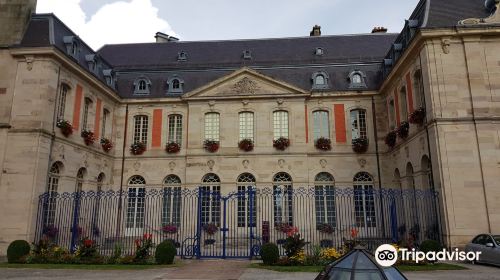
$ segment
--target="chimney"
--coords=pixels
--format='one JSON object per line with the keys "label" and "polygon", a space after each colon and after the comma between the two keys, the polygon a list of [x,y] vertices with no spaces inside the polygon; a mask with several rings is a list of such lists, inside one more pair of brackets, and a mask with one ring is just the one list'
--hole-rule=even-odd
{"label": "chimney", "polygon": [[317,25],[315,25],[310,33],[310,36],[314,37],[319,36],[321,36],[321,26]]}
{"label": "chimney", "polygon": [[371,33],[387,33],[388,29],[384,27],[374,27]]}
{"label": "chimney", "polygon": [[163,43],[179,41],[179,39],[175,37],[169,35],[161,32],[157,32],[155,36],[156,42],[157,43]]}

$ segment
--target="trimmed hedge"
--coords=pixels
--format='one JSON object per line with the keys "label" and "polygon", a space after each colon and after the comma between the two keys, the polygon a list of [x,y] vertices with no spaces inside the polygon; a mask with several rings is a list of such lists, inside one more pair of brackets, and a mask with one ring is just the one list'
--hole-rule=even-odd
{"label": "trimmed hedge", "polygon": [[155,255],[155,259],[156,263],[161,264],[173,264],[174,260],[174,258],[177,252],[176,251],[175,245],[170,240],[166,240],[159,244],[156,248]]}
{"label": "trimmed hedge", "polygon": [[265,244],[261,247],[260,254],[265,265],[272,265],[277,263],[279,259],[280,255],[279,254],[279,250],[277,245],[272,243],[268,243],[266,244]]}
{"label": "trimmed hedge", "polygon": [[26,256],[30,253],[30,249],[31,249],[30,245],[27,241],[21,240],[15,240],[8,246],[7,253],[8,263],[20,263],[24,260],[21,259]]}
{"label": "trimmed hedge", "polygon": [[438,241],[432,240],[426,240],[422,242],[419,249],[423,252],[425,253],[430,252],[436,252],[441,250],[442,248],[442,247]]}

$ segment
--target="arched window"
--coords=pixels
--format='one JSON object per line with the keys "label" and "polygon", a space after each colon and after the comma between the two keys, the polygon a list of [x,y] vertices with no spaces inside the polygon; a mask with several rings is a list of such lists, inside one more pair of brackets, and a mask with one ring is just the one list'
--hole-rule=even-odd
{"label": "arched window", "polygon": [[182,145],[182,128],[183,122],[182,115],[176,114],[172,114],[168,116],[168,142],[170,143],[174,142],[180,145]]}
{"label": "arched window", "polygon": [[355,109],[350,111],[351,130],[352,140],[362,138],[367,139],[367,134],[366,115],[366,111],[363,109]]}
{"label": "arched window", "polygon": [[88,124],[89,116],[92,104],[93,103],[91,99],[89,98],[85,98],[84,103],[83,117],[82,126],[82,131],[89,130]]}
{"label": "arched window", "polygon": [[167,81],[168,93],[171,94],[179,94],[183,93],[183,90],[184,82],[181,78],[176,75],[174,75]]}
{"label": "arched window", "polygon": [[84,178],[85,177],[87,172],[86,170],[87,169],[83,167],[78,170],[76,178],[76,183],[75,192],[80,192],[83,190],[83,186]]}
{"label": "arched window", "polygon": [[94,238],[99,237],[99,224],[100,210],[102,191],[102,187],[104,183],[105,178],[105,174],[104,173],[100,173],[97,178],[97,186],[96,190],[97,190],[95,202],[94,210],[92,218],[92,233],[94,236]]}
{"label": "arched window", "polygon": [[66,98],[69,90],[69,86],[66,84],[61,84],[60,87],[60,91],[57,100],[57,120],[64,120],[65,118],[65,112]]}
{"label": "arched window", "polygon": [[273,178],[273,195],[274,217],[274,222],[275,226],[279,226],[285,224],[289,225],[293,225],[293,188],[292,179],[290,175],[284,172],[281,172],[276,174]]}
{"label": "arched window", "polygon": [[417,105],[418,108],[423,107],[425,107],[424,96],[424,91],[422,79],[422,74],[421,70],[416,70],[413,76],[413,88],[415,93]]}
{"label": "arched window", "polygon": [[360,172],[355,175],[353,180],[354,194],[354,207],[356,226],[359,227],[376,227],[376,222],[375,201],[373,187],[373,179],[371,175],[366,172]]}
{"label": "arched window", "polygon": [[315,178],[315,202],[316,224],[317,229],[319,229],[327,225],[327,226],[336,227],[336,217],[335,194],[335,181],[333,176],[329,173],[325,172],[320,172]]}
{"label": "arched window", "polygon": [[180,89],[180,81],[177,79],[173,79],[172,82],[172,87],[175,91],[176,90]]}
{"label": "arched window", "polygon": [[350,73],[348,78],[350,82],[349,88],[352,89],[362,89],[367,87],[366,84],[366,76],[364,72],[357,70],[355,70]]}
{"label": "arched window", "polygon": [[205,140],[208,140],[219,141],[219,128],[220,130],[219,123],[220,117],[219,113],[210,112],[205,114]]}
{"label": "arched window", "polygon": [[422,180],[425,188],[430,188],[432,189],[434,184],[433,181],[431,170],[431,163],[428,156],[426,155],[424,155],[421,160],[421,168],[423,177]]}
{"label": "arched window", "polygon": [[329,139],[330,137],[329,112],[327,111],[320,110],[318,111],[314,111],[313,113],[314,129],[314,140],[316,140],[320,138],[325,138]]}
{"label": "arched window", "polygon": [[79,47],[78,43],[75,39],[75,41],[73,41],[72,45],[71,54],[74,58],[78,58],[78,55]]}
{"label": "arched window", "polygon": [[138,116],[134,116],[134,140],[133,138],[134,143],[138,143],[140,142],[146,144],[147,144],[148,132],[148,116],[142,115],[136,115]]}
{"label": "arched window", "polygon": [[256,179],[252,174],[248,173],[244,173],[239,175],[237,179],[238,212],[238,227],[255,227],[256,221],[256,204],[255,187]]}
{"label": "arched window", "polygon": [[150,80],[144,77],[137,79],[134,83],[134,94],[139,95],[146,95],[150,94],[151,82]]}
{"label": "arched window", "polygon": [[172,225],[178,227],[180,226],[181,218],[181,181],[179,177],[175,175],[168,175],[163,182],[164,187],[163,190],[163,200],[162,223],[163,226]]}
{"label": "arched window", "polygon": [[178,55],[177,60],[180,61],[187,61],[188,57],[186,52],[184,51],[182,51],[178,53]]}
{"label": "arched window", "polygon": [[400,172],[398,168],[396,168],[394,172],[394,183],[395,183],[397,188],[400,190],[402,189],[401,178]]}
{"label": "arched window", "polygon": [[288,112],[286,111],[276,111],[274,112],[273,113],[273,124],[274,140],[275,140],[281,137],[288,138],[289,136],[289,121]]}
{"label": "arched window", "polygon": [[254,113],[252,112],[240,112],[239,115],[239,140],[247,139],[254,140]]}
{"label": "arched window", "polygon": [[317,47],[314,52],[316,56],[323,56],[324,54],[324,49],[320,47]]}
{"label": "arched window", "polygon": [[210,173],[204,176],[202,180],[202,186],[200,187],[201,195],[201,217],[202,225],[210,224],[214,224],[220,227],[221,210],[220,205],[220,178],[216,174]]}
{"label": "arched window", "polygon": [[407,92],[406,87],[402,87],[399,94],[400,94],[400,98],[401,116],[401,120],[406,121],[408,118],[408,111]]}
{"label": "arched window", "polygon": [[56,205],[57,201],[56,198],[58,191],[58,185],[61,171],[63,166],[61,162],[56,162],[50,167],[47,188],[47,194],[46,192],[47,198],[46,202],[44,205],[44,227],[50,226],[54,226],[55,221]]}
{"label": "arched window", "polygon": [[145,211],[145,187],[146,183],[145,179],[141,176],[135,175],[130,178],[128,182],[128,190],[127,205],[126,222],[125,226],[126,228],[125,232],[126,236],[141,236],[144,227]]}
{"label": "arched window", "polygon": [[97,178],[97,192],[101,192],[102,190],[102,189],[104,182],[105,178],[105,174],[104,173],[100,173]]}
{"label": "arched window", "polygon": [[406,174],[407,184],[407,188],[414,190],[415,190],[415,185],[414,170],[412,165],[409,161],[406,166]]}
{"label": "arched window", "polygon": [[353,75],[352,78],[352,83],[355,84],[360,84],[362,83],[362,79],[361,74],[357,73]]}
{"label": "arched window", "polygon": [[328,89],[329,87],[328,82],[329,78],[327,73],[325,72],[315,72],[312,76],[312,88],[315,89]]}

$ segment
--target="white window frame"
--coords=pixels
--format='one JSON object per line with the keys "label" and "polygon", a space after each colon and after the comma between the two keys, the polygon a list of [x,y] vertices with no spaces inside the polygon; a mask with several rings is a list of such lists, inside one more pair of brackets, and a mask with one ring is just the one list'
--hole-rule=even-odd
{"label": "white window frame", "polygon": [[167,134],[168,143],[170,143],[174,142],[180,145],[182,145],[182,132],[183,120],[183,116],[179,114],[171,114],[169,115],[168,116],[168,136]]}
{"label": "white window frame", "polygon": [[326,110],[317,110],[313,112],[313,134],[314,140],[316,140],[323,137],[324,138],[330,139],[330,129],[329,112]]}
{"label": "white window frame", "polygon": [[239,140],[248,139],[254,141],[254,114],[255,113],[246,111],[247,112],[240,112],[239,115]]}
{"label": "white window frame", "polygon": [[69,89],[70,89],[68,85],[64,84],[61,84],[58,98],[57,103],[57,120],[64,120],[65,118],[65,114],[66,100]]}
{"label": "white window frame", "polygon": [[283,110],[273,111],[273,136],[274,134],[273,140],[275,140],[281,137],[288,138],[289,138],[289,115],[288,111]]}
{"label": "white window frame", "polygon": [[138,143],[140,142],[146,145],[147,145],[148,135],[148,131],[149,119],[147,115],[138,115],[134,116],[134,132],[133,143]]}
{"label": "white window frame", "polygon": [[93,103],[92,99],[85,97],[84,100],[83,121],[82,119],[82,131],[89,130],[89,125],[88,121],[89,121],[90,110]]}
{"label": "white window frame", "polygon": [[204,131],[205,129],[204,138],[206,140],[220,141],[220,114],[215,112],[205,113],[205,124]]}
{"label": "white window frame", "polygon": [[336,228],[337,222],[336,208],[335,193],[335,182],[334,178],[330,173],[322,172],[317,175],[315,179],[315,203],[316,225],[317,227],[322,224],[326,224]]}
{"label": "white window frame", "polygon": [[367,113],[365,109],[354,109],[350,111],[351,133],[352,140],[359,139],[361,138],[368,139],[367,128],[367,118],[366,120]]}

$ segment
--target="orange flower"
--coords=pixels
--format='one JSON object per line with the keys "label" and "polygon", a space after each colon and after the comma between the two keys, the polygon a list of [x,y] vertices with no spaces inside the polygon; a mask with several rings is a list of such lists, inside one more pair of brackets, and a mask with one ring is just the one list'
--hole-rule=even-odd
{"label": "orange flower", "polygon": [[288,237],[291,237],[297,233],[298,233],[298,228],[296,227],[291,227],[287,234]]}
{"label": "orange flower", "polygon": [[352,228],[354,229],[351,229],[351,236],[352,238],[356,238],[359,232],[356,228]]}
{"label": "orange flower", "polygon": [[140,245],[141,241],[138,239],[136,239],[135,242],[136,247],[140,247]]}
{"label": "orange flower", "polygon": [[147,233],[143,235],[143,239],[146,239],[147,240],[152,238],[152,234],[149,234]]}

